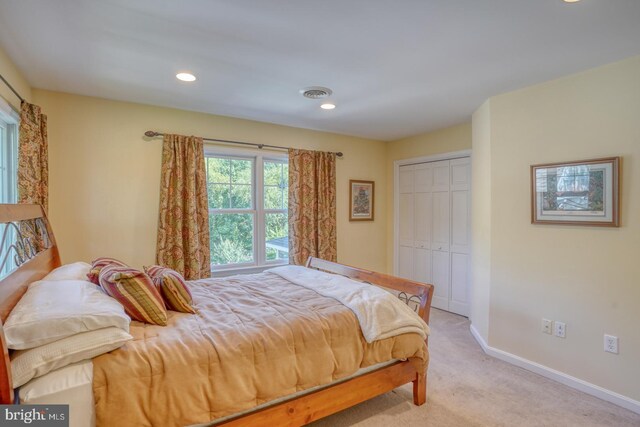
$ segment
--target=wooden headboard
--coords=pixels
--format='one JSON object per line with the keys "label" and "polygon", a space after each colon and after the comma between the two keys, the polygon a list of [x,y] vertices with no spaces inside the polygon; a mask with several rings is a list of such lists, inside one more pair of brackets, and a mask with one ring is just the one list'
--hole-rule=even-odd
{"label": "wooden headboard", "polygon": [[[0,357],[0,404],[8,404],[13,403],[13,392],[9,354],[2,325],[6,320],[12,310],[26,291],[30,283],[41,279],[55,268],[61,265],[59,253],[51,227],[41,206],[30,204],[0,204],[0,261],[0,269],[8,263],[15,268],[10,274],[0,280],[0,349],[3,353]],[[9,236],[14,237],[8,242]]]}

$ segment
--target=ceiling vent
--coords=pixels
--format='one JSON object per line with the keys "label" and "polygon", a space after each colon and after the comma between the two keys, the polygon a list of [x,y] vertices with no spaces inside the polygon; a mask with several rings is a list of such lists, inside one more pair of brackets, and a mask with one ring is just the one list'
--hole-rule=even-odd
{"label": "ceiling vent", "polygon": [[300,91],[304,97],[312,99],[319,99],[328,98],[332,94],[332,90],[328,88],[324,87],[316,86],[312,86],[314,87],[309,87],[305,88]]}

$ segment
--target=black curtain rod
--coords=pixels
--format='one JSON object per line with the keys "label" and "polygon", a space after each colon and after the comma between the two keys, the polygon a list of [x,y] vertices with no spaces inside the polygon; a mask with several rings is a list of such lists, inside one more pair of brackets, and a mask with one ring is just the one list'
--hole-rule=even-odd
{"label": "black curtain rod", "polygon": [[25,100],[9,83],[0,73],[0,78],[13,93],[19,98],[21,102],[24,102]]}
{"label": "black curtain rod", "polygon": [[[290,149],[287,147],[263,144],[246,142],[220,139],[210,138],[202,138],[203,140],[208,141],[226,143],[233,144],[237,144],[257,147],[260,149],[267,148],[287,150]],[[153,131],[146,131],[144,135],[150,137],[164,136],[164,134],[159,132]],[[337,157],[342,157],[344,153],[340,152],[335,152]]]}

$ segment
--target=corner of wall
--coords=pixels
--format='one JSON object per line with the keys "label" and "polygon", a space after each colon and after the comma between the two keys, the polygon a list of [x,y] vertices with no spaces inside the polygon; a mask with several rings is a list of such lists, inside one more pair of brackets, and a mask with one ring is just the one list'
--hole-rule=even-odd
{"label": "corner of wall", "polygon": [[473,185],[472,198],[472,243],[471,312],[472,332],[477,333],[485,343],[489,341],[489,321],[491,270],[491,119],[490,100],[486,100],[472,115],[472,180]]}

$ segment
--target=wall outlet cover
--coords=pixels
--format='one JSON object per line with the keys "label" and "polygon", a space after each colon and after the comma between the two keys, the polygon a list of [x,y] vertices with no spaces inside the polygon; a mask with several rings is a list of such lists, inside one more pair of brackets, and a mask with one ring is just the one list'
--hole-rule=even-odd
{"label": "wall outlet cover", "polygon": [[542,332],[548,334],[552,335],[552,321],[548,319],[544,319],[543,317],[542,322]]}
{"label": "wall outlet cover", "polygon": [[565,338],[566,336],[566,324],[562,322],[558,321],[554,321],[554,334],[556,337]]}
{"label": "wall outlet cover", "polygon": [[618,354],[618,337],[604,334],[604,348],[605,352],[609,352],[614,354]]}

